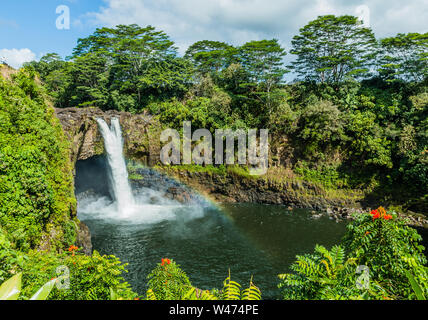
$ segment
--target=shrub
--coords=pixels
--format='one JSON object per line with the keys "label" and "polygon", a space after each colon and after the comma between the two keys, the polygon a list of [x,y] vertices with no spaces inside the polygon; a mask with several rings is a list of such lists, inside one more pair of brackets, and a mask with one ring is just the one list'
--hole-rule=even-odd
{"label": "shrub", "polygon": [[162,259],[162,262],[157,264],[157,265],[148,276],[149,281],[148,283],[149,287],[153,292],[159,300],[181,300],[192,286],[187,276],[179,267],[173,260],[167,259]]}
{"label": "shrub", "polygon": [[380,207],[369,214],[360,215],[356,216],[356,220],[348,225],[348,231],[345,237],[344,241],[348,254],[355,258],[358,264],[368,266],[370,269],[371,278],[382,284],[394,298],[398,299],[405,298],[412,298],[412,290],[406,275],[407,270],[411,272],[415,277],[416,281],[424,286],[424,290],[428,290],[428,276],[426,264],[427,261],[423,253],[424,247],[418,243],[423,239],[415,229],[405,225],[405,221],[397,218],[395,212],[386,212],[384,208]]}
{"label": "shrub", "polygon": [[[61,266],[67,267],[69,271],[69,289],[53,289],[48,300],[106,300],[110,299],[110,288],[114,289],[119,297],[126,299],[131,299],[137,297],[137,294],[132,291],[129,284],[125,282],[122,275],[126,270],[126,264],[122,264],[115,256],[109,255],[105,255],[101,256],[96,250],[91,257],[79,253],[76,249],[77,247],[71,246],[69,251],[60,254],[42,253],[33,251],[28,254],[28,259],[23,268],[23,283],[26,288],[22,292],[23,298],[27,298],[32,295],[37,288],[50,279],[58,277],[57,268]],[[60,275],[67,276],[67,274],[60,272]]]}
{"label": "shrub", "polygon": [[[405,225],[405,221],[397,219],[395,212],[386,212],[385,208],[380,207],[369,214],[355,215],[355,221],[350,223],[342,245],[333,247],[330,251],[321,246],[316,246],[314,254],[309,254],[297,256],[297,260],[291,267],[293,273],[278,275],[281,280],[279,287],[283,289],[284,299],[413,299],[426,295],[428,291],[428,269],[425,265],[427,260],[423,254],[423,247],[419,243],[421,237],[416,230]],[[359,286],[361,276],[366,276],[367,285]],[[362,275],[357,273],[365,268],[369,273]]]}

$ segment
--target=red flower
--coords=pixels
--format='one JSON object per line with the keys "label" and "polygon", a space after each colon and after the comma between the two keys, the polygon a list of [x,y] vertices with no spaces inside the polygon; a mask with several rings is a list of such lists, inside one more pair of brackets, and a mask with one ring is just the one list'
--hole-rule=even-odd
{"label": "red flower", "polygon": [[380,218],[380,212],[379,214],[378,210],[372,210],[371,212],[373,220]]}
{"label": "red flower", "polygon": [[165,263],[169,265],[171,262],[171,260],[166,258],[162,258],[162,261],[161,266],[164,266],[165,264]]}
{"label": "red flower", "polygon": [[392,215],[387,214],[386,210],[382,207],[377,208],[379,209],[373,210],[369,213],[372,215],[373,220],[380,218],[382,218],[386,220],[389,220],[393,218]]}

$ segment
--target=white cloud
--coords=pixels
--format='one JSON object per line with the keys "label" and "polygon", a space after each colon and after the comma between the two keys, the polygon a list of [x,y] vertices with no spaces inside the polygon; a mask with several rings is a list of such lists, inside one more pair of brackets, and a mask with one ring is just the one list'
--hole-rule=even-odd
{"label": "white cloud", "polygon": [[428,7],[425,0],[407,0],[404,5],[401,0],[373,0],[369,1],[355,0],[248,0],[104,0],[106,5],[95,12],[90,13],[86,16],[96,25],[109,26],[136,23],[143,26],[152,25],[166,32],[178,44],[181,53],[191,44],[196,41],[205,39],[226,41],[238,45],[250,40],[255,40],[265,38],[278,38],[289,47],[293,35],[297,34],[299,29],[319,15],[330,14],[357,14],[357,8],[366,5],[370,10],[370,17],[371,25],[378,37],[388,36],[401,32],[427,32],[425,18],[427,14]]}
{"label": "white cloud", "polygon": [[13,48],[15,49],[0,49],[0,60],[3,60],[12,67],[17,69],[21,67],[24,62],[28,62],[36,59],[36,54],[31,51],[31,50],[27,48],[21,49],[17,49]]}

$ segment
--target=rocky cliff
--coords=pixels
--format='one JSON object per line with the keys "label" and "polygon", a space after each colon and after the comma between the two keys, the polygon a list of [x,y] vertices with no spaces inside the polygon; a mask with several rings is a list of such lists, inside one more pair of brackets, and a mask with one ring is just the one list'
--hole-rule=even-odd
{"label": "rocky cliff", "polygon": [[71,159],[73,163],[79,160],[84,160],[104,153],[104,147],[102,137],[98,129],[97,118],[103,118],[108,124],[112,118],[119,118],[124,138],[125,153],[128,158],[134,159],[146,165],[151,165],[156,164],[159,158],[160,148],[159,136],[161,127],[158,121],[151,116],[146,114],[139,114],[135,115],[127,112],[110,111],[104,112],[98,108],[87,107],[89,108],[75,108],[55,109],[56,114],[59,119],[66,134],[72,145],[71,150]]}

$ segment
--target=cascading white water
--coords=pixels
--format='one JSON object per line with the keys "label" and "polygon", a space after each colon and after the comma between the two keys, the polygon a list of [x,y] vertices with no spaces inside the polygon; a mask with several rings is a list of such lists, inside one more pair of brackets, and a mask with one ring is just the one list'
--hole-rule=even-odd
{"label": "cascading white water", "polygon": [[119,215],[123,217],[133,210],[135,202],[128,179],[128,174],[125,161],[123,154],[123,143],[121,130],[119,121],[116,117],[111,119],[111,126],[110,128],[103,119],[100,118],[96,121],[99,125],[101,134],[102,134],[107,155],[108,163],[110,170],[110,177],[113,196],[116,203]]}

